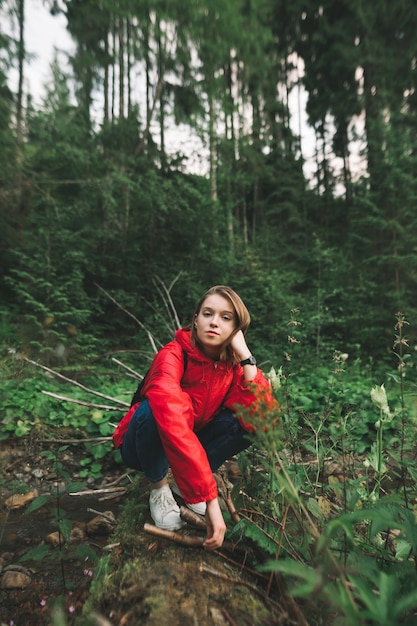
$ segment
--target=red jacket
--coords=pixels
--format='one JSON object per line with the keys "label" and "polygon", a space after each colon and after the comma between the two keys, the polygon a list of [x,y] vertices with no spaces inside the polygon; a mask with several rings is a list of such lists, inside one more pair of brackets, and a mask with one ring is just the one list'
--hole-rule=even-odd
{"label": "red jacket", "polygon": [[[162,443],[175,479],[186,503],[194,503],[211,500],[217,497],[217,487],[205,451],[195,433],[208,424],[222,407],[236,410],[236,405],[250,406],[256,398],[245,381],[242,367],[229,362],[215,361],[208,357],[199,349],[191,345],[189,329],[181,329],[176,332],[175,339],[163,347],[156,356],[146,377],[142,395],[147,398],[157,424]],[[129,422],[137,406],[136,404],[120,422],[113,436],[116,447],[120,447]],[[269,388],[269,384],[260,369],[251,383],[262,389]],[[184,350],[188,355],[186,368],[184,370]],[[253,430],[253,427],[240,422],[246,430]]]}

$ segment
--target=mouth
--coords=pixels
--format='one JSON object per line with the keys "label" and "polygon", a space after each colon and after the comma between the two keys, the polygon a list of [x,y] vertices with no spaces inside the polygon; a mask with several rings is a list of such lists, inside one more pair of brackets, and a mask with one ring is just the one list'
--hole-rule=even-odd
{"label": "mouth", "polygon": [[218,333],[212,330],[208,330],[206,334],[210,336],[218,336]]}

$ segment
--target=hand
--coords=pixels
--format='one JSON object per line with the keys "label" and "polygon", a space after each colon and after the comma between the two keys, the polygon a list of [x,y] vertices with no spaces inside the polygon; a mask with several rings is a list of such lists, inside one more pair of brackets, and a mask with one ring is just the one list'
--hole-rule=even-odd
{"label": "hand", "polygon": [[207,528],[207,538],[203,545],[204,548],[208,550],[214,550],[220,547],[223,543],[226,527],[220,507],[218,500],[217,498],[208,502],[205,516]]}
{"label": "hand", "polygon": [[246,343],[245,337],[242,331],[243,330],[239,330],[233,337],[231,341],[231,347],[240,360],[243,360],[251,355],[251,353]]}

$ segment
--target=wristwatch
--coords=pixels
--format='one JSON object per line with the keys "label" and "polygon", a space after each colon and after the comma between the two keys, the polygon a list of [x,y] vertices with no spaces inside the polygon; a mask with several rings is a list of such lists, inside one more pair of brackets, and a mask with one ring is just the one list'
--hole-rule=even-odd
{"label": "wristwatch", "polygon": [[252,354],[251,356],[244,360],[240,361],[240,365],[242,366],[250,364],[251,365],[256,365],[256,360],[254,356]]}

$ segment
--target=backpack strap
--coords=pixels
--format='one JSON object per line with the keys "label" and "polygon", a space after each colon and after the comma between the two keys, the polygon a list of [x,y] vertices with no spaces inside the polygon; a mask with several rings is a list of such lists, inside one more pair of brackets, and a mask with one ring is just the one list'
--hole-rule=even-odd
{"label": "backpack strap", "polygon": [[[148,370],[141,381],[140,382],[132,398],[132,400],[130,406],[131,407],[142,400],[142,392],[145,382],[145,380],[149,372],[149,370]],[[188,360],[188,356],[187,352],[183,349],[182,348],[184,365],[184,369],[183,376],[187,368]]]}

